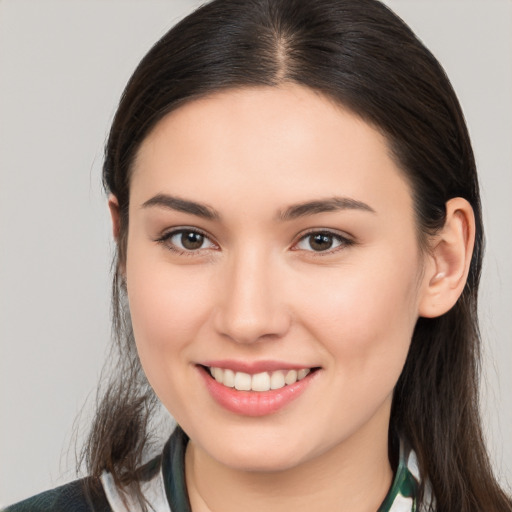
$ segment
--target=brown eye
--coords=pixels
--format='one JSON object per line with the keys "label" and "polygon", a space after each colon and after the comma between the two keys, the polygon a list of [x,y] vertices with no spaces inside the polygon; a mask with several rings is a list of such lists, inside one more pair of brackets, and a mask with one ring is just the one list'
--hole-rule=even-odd
{"label": "brown eye", "polygon": [[196,250],[201,248],[203,244],[205,236],[196,232],[189,231],[185,231],[181,233],[181,244],[185,249],[190,250]]}
{"label": "brown eye", "polygon": [[312,249],[316,251],[322,251],[330,249],[333,245],[333,236],[328,234],[318,233],[320,234],[309,235],[309,244]]}
{"label": "brown eye", "polygon": [[207,236],[200,232],[190,229],[179,229],[165,235],[160,241],[166,245],[170,249],[177,252],[193,252],[205,249],[209,249],[215,247],[215,245]]}
{"label": "brown eye", "polygon": [[298,249],[313,252],[324,252],[353,244],[350,240],[345,238],[340,235],[329,232],[313,232],[302,237],[296,246]]}

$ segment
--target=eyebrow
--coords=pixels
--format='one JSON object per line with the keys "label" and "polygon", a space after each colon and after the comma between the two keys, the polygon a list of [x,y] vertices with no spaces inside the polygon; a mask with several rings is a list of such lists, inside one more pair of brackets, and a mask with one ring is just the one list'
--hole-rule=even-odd
{"label": "eyebrow", "polygon": [[[335,197],[321,200],[314,200],[293,205],[278,213],[277,218],[281,221],[287,221],[307,216],[328,212],[344,210],[358,210],[376,213],[374,209],[367,204],[361,201],[346,197]],[[155,206],[191,214],[209,220],[220,220],[221,216],[216,210],[208,205],[165,194],[158,194],[143,203],[142,208],[155,207]]]}
{"label": "eyebrow", "polygon": [[289,207],[278,215],[280,220],[285,221],[296,219],[302,217],[328,212],[344,210],[358,210],[376,213],[374,209],[367,204],[361,201],[346,197],[334,197],[322,200],[315,200],[297,204]]}
{"label": "eyebrow", "polygon": [[142,207],[145,208],[157,206],[194,215],[209,220],[220,220],[220,214],[213,208],[207,205],[165,194],[158,194],[143,203]]}

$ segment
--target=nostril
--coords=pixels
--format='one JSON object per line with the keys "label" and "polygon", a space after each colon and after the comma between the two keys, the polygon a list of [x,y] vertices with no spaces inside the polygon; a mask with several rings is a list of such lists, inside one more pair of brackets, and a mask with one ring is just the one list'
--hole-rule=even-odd
{"label": "nostril", "polygon": [[222,335],[237,343],[244,344],[249,344],[264,341],[270,341],[279,339],[287,333],[290,327],[291,320],[287,312],[278,307],[272,308],[254,308],[249,311],[236,311],[236,306],[233,308],[228,308],[218,311],[215,320],[215,329]]}

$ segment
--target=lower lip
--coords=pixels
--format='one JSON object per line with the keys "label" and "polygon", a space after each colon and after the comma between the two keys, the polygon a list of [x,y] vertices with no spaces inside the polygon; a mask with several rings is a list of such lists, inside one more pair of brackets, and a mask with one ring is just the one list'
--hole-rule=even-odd
{"label": "lower lip", "polygon": [[211,395],[217,403],[229,411],[242,415],[255,417],[268,415],[276,412],[282,409],[291,402],[300,396],[306,390],[317,371],[310,373],[306,377],[295,383],[276,390],[271,390],[263,392],[251,391],[239,391],[233,388],[226,387],[215,380],[204,367],[199,367],[200,372]]}

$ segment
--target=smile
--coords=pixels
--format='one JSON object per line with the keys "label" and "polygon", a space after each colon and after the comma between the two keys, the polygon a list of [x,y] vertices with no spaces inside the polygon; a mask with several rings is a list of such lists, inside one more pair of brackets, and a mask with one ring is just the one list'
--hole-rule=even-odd
{"label": "smile", "polygon": [[231,368],[225,368],[228,364],[224,363],[222,368],[219,363],[213,363],[207,364],[199,364],[197,367],[208,392],[217,404],[230,412],[245,416],[256,417],[272,414],[284,408],[301,396],[321,372],[321,367],[304,368],[289,366],[284,368],[276,362],[267,362],[255,364],[235,363],[229,364]]}
{"label": "smile", "polygon": [[293,385],[298,381],[304,379],[311,371],[311,369],[300,369],[280,370],[269,372],[265,371],[252,375],[248,373],[215,367],[208,367],[211,376],[219,383],[226,387],[235,389],[241,391],[252,391],[263,392],[281,389],[288,385]]}

